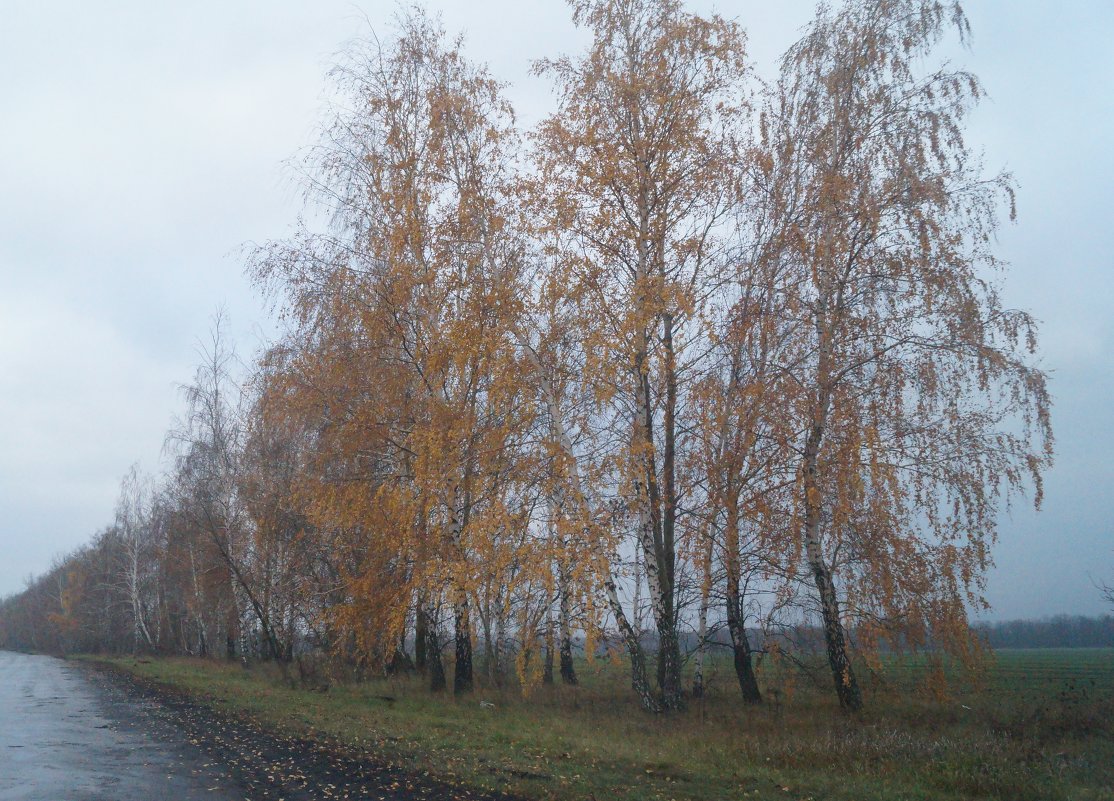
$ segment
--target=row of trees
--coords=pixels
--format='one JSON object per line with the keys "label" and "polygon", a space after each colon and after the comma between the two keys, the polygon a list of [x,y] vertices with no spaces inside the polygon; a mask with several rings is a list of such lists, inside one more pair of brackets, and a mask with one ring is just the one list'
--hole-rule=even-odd
{"label": "row of trees", "polygon": [[[287,333],[260,358],[242,393],[231,382],[230,355],[218,335],[187,394],[187,414],[174,431],[175,467],[157,492],[135,475],[126,479],[115,525],[3,608],[0,632],[40,648],[44,630],[76,647],[136,647],[286,658],[303,643],[374,664],[417,662],[441,688],[447,642],[456,693],[473,687],[475,644],[493,681],[514,665],[524,685],[553,672],[574,683],[573,639],[625,649],[634,691],[646,710],[672,710],[703,690],[704,645],[726,627],[742,698],[760,701],[753,632],[819,620],[840,705],[861,707],[855,664],[887,642],[975,657],[966,611],[979,605],[1000,506],[1030,482],[1040,500],[1040,476],[1051,460],[1049,402],[1030,317],[1001,306],[992,244],[1002,205],[1013,215],[1009,176],[985,174],[963,139],[964,119],[983,92],[972,74],[925,66],[948,29],[968,35],[960,6],[936,0],[849,0],[837,10],[822,6],[770,86],[753,78],[737,23],[688,13],[677,0],[573,0],[573,19],[592,35],[586,53],[536,65],[556,86],[557,110],[524,138],[499,84],[419,9],[400,18],[396,39],[359,44],[334,74],[345,101],[305,161],[309,200],[330,222],[254,250],[248,268],[281,309]],[[656,643],[656,677],[647,668],[646,642]],[[686,659],[694,661],[691,691],[681,680]]]}
{"label": "row of trees", "polygon": [[1114,616],[1106,615],[1095,617],[1059,615],[1037,620],[1018,620],[977,623],[975,629],[990,647],[997,648],[1107,648],[1114,647]]}
{"label": "row of trees", "polygon": [[310,621],[309,599],[299,605],[294,578],[315,567],[299,544],[304,523],[289,511],[289,483],[282,487],[280,443],[241,405],[247,397],[234,381],[235,357],[223,338],[223,321],[219,319],[193,382],[184,387],[186,412],[166,437],[173,464],[160,486],[133,466],[123,480],[113,523],[95,535],[89,545],[60,559],[21,594],[5,600],[0,615],[0,642],[9,647],[49,651],[156,651],[202,655],[218,654],[288,658],[297,633]]}

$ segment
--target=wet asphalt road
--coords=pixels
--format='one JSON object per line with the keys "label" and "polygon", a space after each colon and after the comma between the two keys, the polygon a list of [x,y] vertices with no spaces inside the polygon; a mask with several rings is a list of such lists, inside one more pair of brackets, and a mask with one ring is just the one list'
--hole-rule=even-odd
{"label": "wet asphalt road", "polygon": [[243,791],[226,771],[170,726],[153,725],[142,700],[131,698],[84,666],[49,657],[0,652],[0,801],[148,801],[158,799],[225,801],[244,798]]}

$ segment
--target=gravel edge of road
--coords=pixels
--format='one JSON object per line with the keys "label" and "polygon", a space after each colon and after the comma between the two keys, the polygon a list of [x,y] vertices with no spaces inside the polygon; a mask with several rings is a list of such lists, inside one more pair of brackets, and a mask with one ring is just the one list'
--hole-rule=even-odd
{"label": "gravel edge of road", "polygon": [[400,768],[369,751],[356,748],[327,736],[285,732],[243,711],[229,711],[216,708],[203,697],[177,686],[140,676],[112,663],[82,659],[80,663],[108,678],[132,699],[152,703],[159,718],[175,726],[187,739],[211,757],[221,761],[251,799],[297,801],[304,799],[383,799],[387,801],[414,801],[418,799],[444,799],[448,801],[528,801],[520,797],[452,784]]}

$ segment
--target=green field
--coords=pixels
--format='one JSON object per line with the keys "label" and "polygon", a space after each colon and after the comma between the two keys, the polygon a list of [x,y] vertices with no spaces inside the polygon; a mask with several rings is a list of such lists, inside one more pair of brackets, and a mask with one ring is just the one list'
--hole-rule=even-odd
{"label": "green field", "polygon": [[1004,688],[1021,683],[1050,686],[1065,690],[1073,685],[1093,685],[1096,691],[1109,693],[1114,692],[1114,649],[1085,649],[1000,650],[996,652],[997,662],[992,676],[997,686]]}
{"label": "green field", "polygon": [[359,747],[369,747],[393,762],[456,782],[539,798],[570,799],[883,799],[1001,799],[1005,801],[1114,798],[1114,649],[999,651],[981,683],[954,682],[948,697],[920,689],[924,662],[894,659],[867,680],[867,710],[860,718],[847,718],[836,709],[826,688],[800,672],[761,670],[768,703],[749,709],[740,704],[726,659],[712,662],[709,695],[675,716],[656,717],[640,712],[627,688],[624,665],[605,660],[580,664],[581,687],[540,687],[524,699],[517,689],[479,689],[473,697],[430,696],[416,678],[394,678],[355,683],[330,680],[328,691],[295,689],[270,666],[245,670],[237,665],[191,660],[113,661],[137,674],[188,689],[219,709],[244,711],[271,725],[293,732],[320,732]]}

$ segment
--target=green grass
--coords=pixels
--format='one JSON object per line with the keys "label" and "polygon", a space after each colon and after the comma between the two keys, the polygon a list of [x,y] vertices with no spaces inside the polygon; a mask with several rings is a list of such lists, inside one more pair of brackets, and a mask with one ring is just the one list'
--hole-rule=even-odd
{"label": "green grass", "polygon": [[580,665],[582,687],[540,687],[524,699],[517,690],[481,689],[467,699],[430,695],[416,678],[395,678],[356,683],[332,683],[327,692],[291,688],[272,667],[243,668],[225,663],[185,659],[113,660],[137,674],[186,689],[217,708],[241,710],[283,730],[325,734],[357,746],[371,747],[393,762],[449,780],[539,798],[568,799],[857,799],[1004,799],[1114,799],[1114,649],[1000,652],[980,688],[960,685],[946,700],[915,690],[924,663],[914,660],[891,661],[869,685],[867,712],[855,720],[838,713],[825,687],[768,666],[761,675],[769,701],[757,709],[741,705],[727,659],[712,661],[707,699],[692,702],[684,713],[654,717],[639,711],[627,686],[624,665],[604,660]]}

